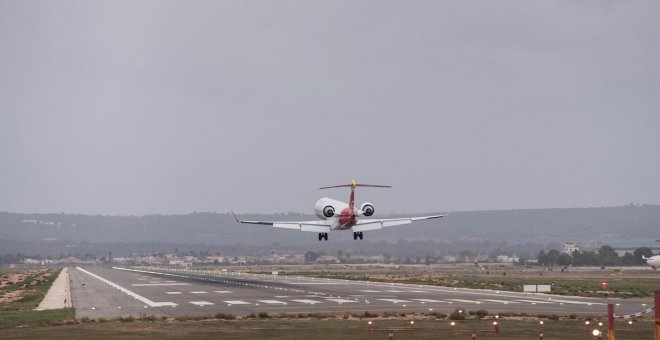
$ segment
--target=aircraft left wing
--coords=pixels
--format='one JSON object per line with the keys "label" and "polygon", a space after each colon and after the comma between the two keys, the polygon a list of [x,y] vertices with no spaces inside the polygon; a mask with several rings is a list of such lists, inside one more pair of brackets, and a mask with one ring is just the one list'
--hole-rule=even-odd
{"label": "aircraft left wing", "polygon": [[240,223],[253,224],[270,225],[276,228],[294,229],[296,230],[312,232],[330,232],[330,224],[326,221],[314,220],[316,221],[251,221],[243,220],[239,219],[233,211],[231,211],[236,221]]}
{"label": "aircraft left wing", "polygon": [[433,215],[429,216],[413,217],[406,218],[384,219],[364,219],[358,220],[356,225],[351,228],[355,232],[374,230],[398,225],[410,224],[416,221],[434,219],[445,217],[447,215]]}

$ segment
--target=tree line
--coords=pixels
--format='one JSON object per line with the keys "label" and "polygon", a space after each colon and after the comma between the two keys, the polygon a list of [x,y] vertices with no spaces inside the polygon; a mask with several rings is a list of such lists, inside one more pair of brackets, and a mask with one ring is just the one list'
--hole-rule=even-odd
{"label": "tree line", "polygon": [[642,256],[648,257],[653,256],[652,250],[647,247],[640,247],[635,249],[632,253],[628,252],[623,256],[619,256],[613,247],[605,245],[594,251],[579,251],[577,250],[570,254],[562,253],[556,249],[552,249],[546,252],[542,250],[537,255],[538,264],[545,266],[553,266],[557,265],[562,266],[627,266],[642,265],[646,263]]}

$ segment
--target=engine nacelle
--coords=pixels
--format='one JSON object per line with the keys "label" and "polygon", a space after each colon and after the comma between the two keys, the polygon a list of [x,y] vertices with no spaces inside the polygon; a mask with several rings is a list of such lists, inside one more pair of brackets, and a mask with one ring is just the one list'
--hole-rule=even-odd
{"label": "engine nacelle", "polygon": [[324,220],[335,216],[341,212],[341,210],[348,206],[344,203],[333,199],[327,198],[321,198],[316,202],[315,207],[315,212],[318,217]]}
{"label": "engine nacelle", "polygon": [[368,202],[366,202],[361,205],[362,216],[363,215],[368,217],[373,215],[375,211],[375,209],[372,203]]}

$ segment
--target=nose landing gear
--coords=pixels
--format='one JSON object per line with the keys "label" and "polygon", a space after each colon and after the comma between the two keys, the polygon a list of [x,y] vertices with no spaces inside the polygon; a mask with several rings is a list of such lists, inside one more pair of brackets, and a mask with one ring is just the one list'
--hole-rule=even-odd
{"label": "nose landing gear", "polygon": [[328,233],[326,232],[322,232],[324,233],[319,233],[318,236],[318,240],[320,241],[324,240],[327,241],[328,239]]}
{"label": "nose landing gear", "polygon": [[354,232],[353,234],[354,240],[357,240],[359,238],[361,241],[363,238],[363,232]]}

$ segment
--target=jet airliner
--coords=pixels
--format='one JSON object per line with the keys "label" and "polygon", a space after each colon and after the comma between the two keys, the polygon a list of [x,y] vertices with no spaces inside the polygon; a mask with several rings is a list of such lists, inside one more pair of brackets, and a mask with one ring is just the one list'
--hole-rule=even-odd
{"label": "jet airliner", "polygon": [[321,220],[284,222],[276,221],[252,221],[242,220],[232,212],[236,221],[240,223],[270,225],[277,228],[285,228],[318,233],[318,241],[328,240],[328,234],[331,230],[348,231],[352,231],[354,240],[363,239],[363,232],[399,225],[409,224],[416,221],[442,218],[447,215],[436,215],[413,217],[382,219],[362,219],[361,216],[369,217],[373,215],[375,211],[374,205],[370,202],[366,202],[361,205],[359,210],[355,206],[355,188],[360,187],[391,188],[391,186],[381,185],[359,184],[354,180],[347,184],[318,188],[325,189],[351,187],[349,202],[347,203],[330,198],[324,197],[318,200],[315,205],[315,213]]}

